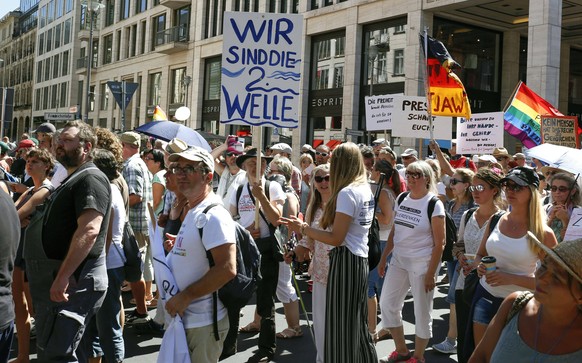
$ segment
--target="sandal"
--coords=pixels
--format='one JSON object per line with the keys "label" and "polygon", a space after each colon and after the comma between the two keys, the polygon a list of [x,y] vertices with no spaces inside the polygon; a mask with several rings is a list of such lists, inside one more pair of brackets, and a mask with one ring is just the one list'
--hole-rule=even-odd
{"label": "sandal", "polygon": [[375,342],[376,342],[387,340],[392,338],[390,331],[386,329],[381,329],[380,331],[375,334]]}
{"label": "sandal", "polygon": [[276,334],[276,337],[280,339],[289,339],[298,338],[303,336],[303,333],[300,327],[295,327],[297,328],[287,328],[283,330],[283,331]]}
{"label": "sandal", "polygon": [[244,333],[256,333],[260,332],[260,327],[258,327],[253,323],[255,322],[252,322],[247,325],[239,329],[239,332]]}

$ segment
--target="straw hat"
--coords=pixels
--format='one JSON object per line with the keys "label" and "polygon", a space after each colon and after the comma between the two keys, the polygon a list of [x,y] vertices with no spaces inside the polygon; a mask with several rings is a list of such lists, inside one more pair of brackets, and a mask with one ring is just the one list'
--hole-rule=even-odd
{"label": "straw hat", "polygon": [[553,249],[551,249],[542,243],[530,232],[527,233],[531,236],[530,237],[534,236],[534,240],[538,245],[542,249],[557,263],[576,279],[582,284],[582,239],[571,240],[569,241],[564,241],[559,244]]}

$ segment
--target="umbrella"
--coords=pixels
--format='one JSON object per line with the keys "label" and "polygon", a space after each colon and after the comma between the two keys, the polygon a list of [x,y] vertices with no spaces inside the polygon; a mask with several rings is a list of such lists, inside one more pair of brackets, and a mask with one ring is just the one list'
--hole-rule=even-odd
{"label": "umbrella", "polygon": [[526,151],[527,155],[549,164],[549,166],[567,171],[576,174],[582,173],[582,150],[568,147],[545,143],[532,148]]}
{"label": "umbrella", "polygon": [[195,146],[203,148],[210,152],[211,148],[207,141],[196,131],[184,125],[170,121],[153,121],[137,127],[134,131],[168,142],[174,138],[178,138],[184,141],[190,146]]}

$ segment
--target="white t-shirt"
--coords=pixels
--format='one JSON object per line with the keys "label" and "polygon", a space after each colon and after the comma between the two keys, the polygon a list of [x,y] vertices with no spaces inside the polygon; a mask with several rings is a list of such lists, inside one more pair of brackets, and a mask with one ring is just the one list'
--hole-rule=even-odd
{"label": "white t-shirt", "polygon": [[[238,205],[238,213],[240,217],[238,223],[245,228],[253,224],[255,220],[255,205],[249,194],[248,180],[243,186],[242,191]],[[286,198],[286,195],[281,186],[276,182],[270,182],[269,195],[271,202],[276,201],[281,201],[283,205]],[[270,232],[267,224],[262,217],[259,217],[260,237],[263,238],[270,236]],[[235,208],[237,204],[236,197],[236,190],[231,195],[229,201],[229,205]],[[263,189],[265,185],[265,180],[262,178]]]}
{"label": "white t-shirt", "polygon": [[[394,226],[395,230],[394,235],[394,248],[393,253],[404,257],[415,258],[425,258],[431,255],[434,244],[432,232],[432,226],[427,213],[429,201],[435,195],[429,192],[427,195],[420,199],[412,199],[409,193],[398,206],[398,197],[395,207],[395,211]],[[437,201],[433,212],[432,217],[445,215],[445,209],[441,200]]]}
{"label": "white t-shirt", "polygon": [[[201,279],[210,269],[206,251],[228,243],[235,243],[235,223],[227,210],[221,206],[216,206],[207,211],[206,216],[202,213],[207,206],[213,203],[221,203],[221,199],[212,192],[206,199],[188,212],[177,236],[174,247],[167,257],[168,265],[174,276],[177,285],[180,291],[184,291],[188,286]],[[212,294],[208,294],[191,302],[184,315],[183,322],[186,329],[207,326],[213,324],[213,305]],[[218,304],[218,321],[226,315],[226,310],[219,299]],[[199,227],[204,229],[202,241],[200,237]]]}
{"label": "white t-shirt", "polygon": [[111,206],[114,216],[111,228],[112,236],[112,242],[108,252],[106,261],[107,269],[110,269],[122,267],[124,264],[125,255],[123,253],[123,249],[122,242],[124,225],[126,220],[126,213],[123,198],[119,188],[115,185],[111,183],[111,199],[112,201]]}
{"label": "white t-shirt", "polygon": [[225,205],[227,204],[231,197],[231,194],[236,194],[236,191],[239,185],[243,184],[246,180],[246,172],[240,168],[239,173],[232,175],[227,167],[225,169],[221,176],[216,193],[220,197],[221,197]]}
{"label": "white t-shirt", "polygon": [[348,231],[342,245],[347,247],[354,255],[367,258],[368,256],[368,231],[371,225],[374,207],[374,196],[368,183],[357,185],[351,184],[341,190],[338,194],[336,206],[336,213],[344,213],[352,218]]}

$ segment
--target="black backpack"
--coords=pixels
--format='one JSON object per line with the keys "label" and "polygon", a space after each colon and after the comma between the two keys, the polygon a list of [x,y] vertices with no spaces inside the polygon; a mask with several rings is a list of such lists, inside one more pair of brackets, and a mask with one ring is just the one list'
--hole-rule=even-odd
{"label": "black backpack", "polygon": [[381,258],[383,252],[381,248],[380,241],[380,228],[379,223],[376,217],[376,208],[379,198],[383,182],[385,175],[381,174],[380,180],[374,196],[374,209],[372,221],[370,228],[368,232],[368,256],[369,270],[372,271],[378,264]]}
{"label": "black backpack", "polygon": [[[448,211],[447,212],[445,208],[445,221],[446,243],[443,252],[441,260],[442,262],[451,261],[453,260],[452,251],[454,243],[457,241],[457,237],[458,231],[455,223]],[[432,222],[432,216],[436,204],[439,200],[438,196],[433,196],[429,202],[427,210],[428,217],[431,224]],[[397,200],[399,205],[410,192],[404,192],[399,195]]]}
{"label": "black backpack", "polygon": [[[217,297],[221,300],[227,310],[235,309],[239,310],[247,304],[256,290],[257,284],[261,279],[260,270],[260,254],[253,238],[247,230],[239,224],[235,222],[236,252],[236,276],[217,291],[213,293],[213,323],[215,339],[219,340],[217,320]],[[214,261],[211,253],[207,250],[206,253],[210,267],[214,266]],[[206,207],[203,212],[205,214],[212,208],[220,204],[215,203]],[[200,236],[202,240],[203,232],[203,228],[199,228]]]}

